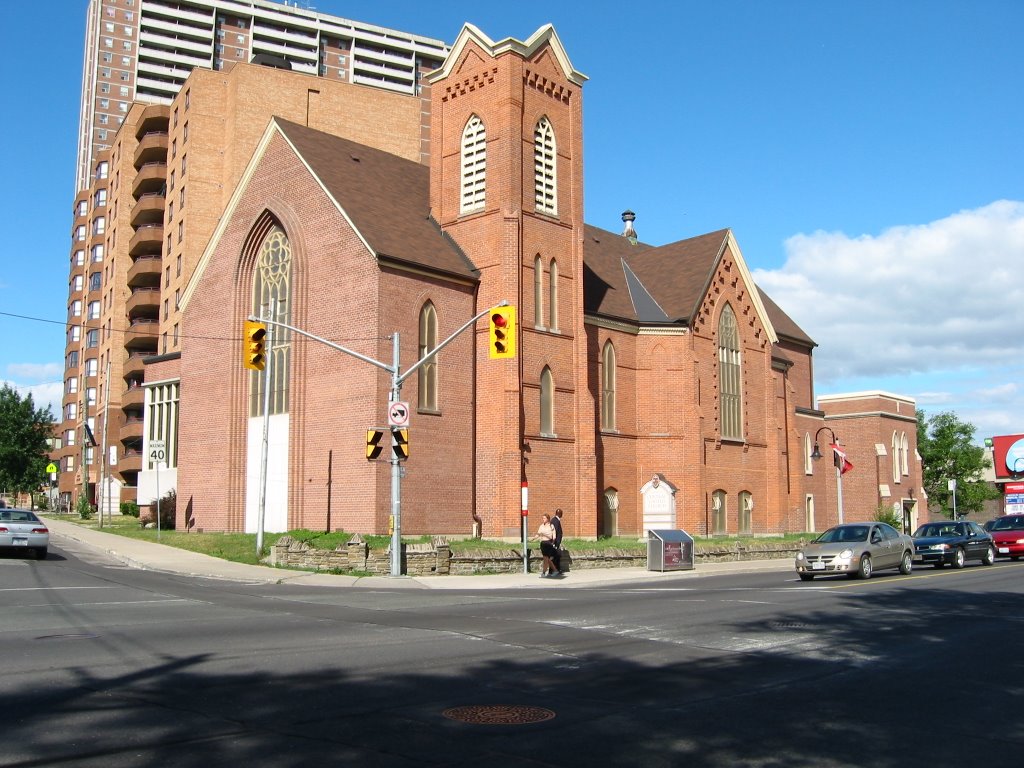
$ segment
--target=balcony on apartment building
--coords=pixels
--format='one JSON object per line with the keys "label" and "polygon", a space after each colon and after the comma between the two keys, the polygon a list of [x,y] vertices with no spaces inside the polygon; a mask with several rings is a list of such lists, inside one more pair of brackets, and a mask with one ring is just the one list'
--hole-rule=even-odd
{"label": "balcony on apartment building", "polygon": [[123,365],[122,372],[122,377],[129,387],[133,381],[141,384],[144,377],[144,359],[146,355],[136,352],[132,352],[126,359]]}
{"label": "balcony on apartment building", "polygon": [[160,281],[162,260],[160,255],[143,255],[135,259],[127,274],[127,283],[130,288],[143,287],[153,287],[158,286]]}
{"label": "balcony on apartment building", "polygon": [[[123,442],[123,448],[120,456],[118,460],[117,470],[122,476],[126,484],[131,485],[135,485],[137,474],[142,469],[142,441],[134,439]],[[130,478],[127,473],[131,473]]]}
{"label": "balcony on apartment building", "polygon": [[165,211],[166,199],[163,190],[148,192],[140,196],[131,209],[131,217],[130,222],[131,226],[137,228],[149,225],[160,224],[163,220]]}
{"label": "balcony on apartment building", "polygon": [[167,175],[167,165],[165,161],[154,160],[146,163],[139,168],[132,184],[132,194],[137,199],[146,193],[158,192],[165,186]]}
{"label": "balcony on apartment building", "polygon": [[127,388],[122,394],[121,399],[121,408],[126,412],[138,413],[140,416],[145,403],[145,390],[142,384],[142,379],[130,381]]}
{"label": "balcony on apartment building", "polygon": [[156,287],[133,287],[126,303],[126,310],[130,320],[155,318],[159,310],[160,297],[161,291]]}
{"label": "balcony on apartment building", "polygon": [[169,137],[166,122],[160,130],[152,130],[141,135],[134,156],[134,166],[138,169],[151,162],[166,162],[169,143]]}
{"label": "balcony on apartment building", "polygon": [[157,132],[167,132],[170,119],[170,105],[166,104],[150,104],[143,111],[136,126],[135,137],[140,140],[147,134]]}
{"label": "balcony on apartment building", "polygon": [[126,418],[119,431],[119,436],[122,441],[126,441],[130,440],[134,443],[142,440],[144,433],[144,419],[139,416],[128,416],[126,413]]}
{"label": "balcony on apartment building", "polygon": [[159,331],[159,324],[157,320],[140,318],[132,321],[124,336],[124,347],[131,352],[137,351],[152,354],[156,353]]}
{"label": "balcony on apartment building", "polygon": [[129,255],[133,257],[145,255],[159,254],[163,238],[163,226],[159,223],[151,223],[138,227],[129,243]]}

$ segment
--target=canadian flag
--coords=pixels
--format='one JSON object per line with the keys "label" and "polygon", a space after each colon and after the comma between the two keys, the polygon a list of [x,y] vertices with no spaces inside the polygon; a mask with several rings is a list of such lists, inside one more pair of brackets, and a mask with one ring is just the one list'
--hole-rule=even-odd
{"label": "canadian flag", "polygon": [[845,452],[838,445],[834,443],[830,445],[834,452],[834,464],[840,471],[841,475],[844,474],[853,468],[853,464],[848,459]]}

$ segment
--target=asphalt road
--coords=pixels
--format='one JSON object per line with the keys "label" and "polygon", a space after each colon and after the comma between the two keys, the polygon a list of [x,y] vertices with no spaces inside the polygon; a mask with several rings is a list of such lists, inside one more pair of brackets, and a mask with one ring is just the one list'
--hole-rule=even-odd
{"label": "asphalt road", "polygon": [[1018,766],[1024,763],[1024,562],[900,574],[879,573],[869,581],[819,579],[805,585],[787,570],[555,591],[344,589],[277,584],[241,584],[134,570],[76,542],[67,542],[42,563],[0,554],[0,765],[7,766],[399,766],[901,766]]}

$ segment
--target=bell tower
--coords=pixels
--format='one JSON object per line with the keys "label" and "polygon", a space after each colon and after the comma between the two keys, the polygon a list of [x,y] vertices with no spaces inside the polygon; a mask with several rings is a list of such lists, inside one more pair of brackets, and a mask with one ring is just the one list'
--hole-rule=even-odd
{"label": "bell tower", "polygon": [[597,507],[594,400],[587,383],[588,359],[583,320],[583,222],[582,87],[587,78],[573,67],[552,25],[544,26],[525,41],[509,38],[496,42],[468,23],[461,31],[443,67],[431,74],[431,214],[480,270],[478,312],[506,300],[517,307],[517,353],[515,359],[489,359],[487,322],[478,322],[472,373],[475,380],[475,509],[486,537],[517,537],[521,529],[520,501],[523,482],[529,484],[530,530],[536,529],[540,513],[564,509],[567,536],[595,536]]}

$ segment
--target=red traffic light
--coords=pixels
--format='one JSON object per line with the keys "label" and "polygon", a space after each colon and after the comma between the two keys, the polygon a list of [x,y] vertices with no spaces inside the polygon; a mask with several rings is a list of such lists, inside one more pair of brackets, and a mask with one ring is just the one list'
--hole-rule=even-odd
{"label": "red traffic light", "polygon": [[505,315],[501,313],[494,313],[491,318],[491,320],[494,326],[500,328],[504,328],[508,326],[508,321]]}

